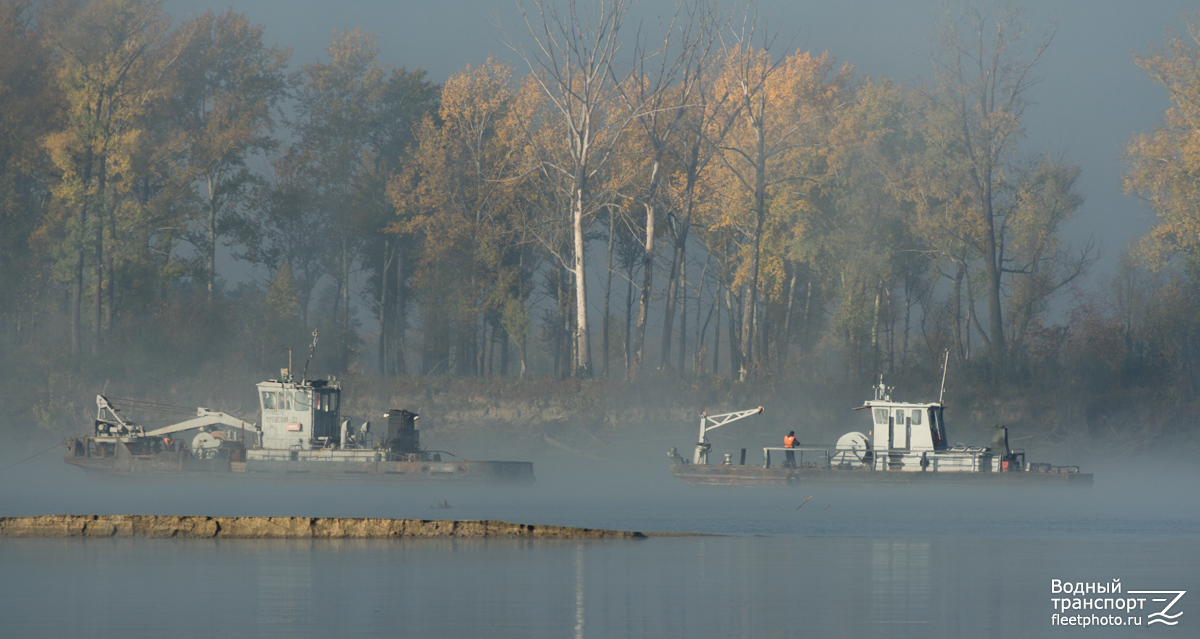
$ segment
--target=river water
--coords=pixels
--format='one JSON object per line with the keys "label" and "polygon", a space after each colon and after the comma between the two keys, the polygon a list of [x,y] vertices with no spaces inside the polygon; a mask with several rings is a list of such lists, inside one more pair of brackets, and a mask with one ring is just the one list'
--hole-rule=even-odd
{"label": "river water", "polygon": [[[248,477],[98,479],[42,459],[3,477],[0,516],[75,513],[320,516],[482,519],[701,535],[610,541],[454,540],[354,541],[84,539],[0,539],[0,635],[7,637],[399,637],[1197,637],[1200,625],[1200,474],[1187,470],[1099,472],[1094,487],[868,487],[702,488],[683,485],[651,461],[626,466],[539,461],[533,487],[402,485],[368,480],[284,481]],[[1093,627],[1055,625],[1056,599],[1074,595],[1051,593],[1053,581],[1121,584],[1122,594],[1087,595],[1087,599],[1146,598],[1139,610],[1072,610],[1067,616],[1086,616]],[[1148,624],[1162,606],[1140,590],[1189,591],[1169,609],[1177,625]]]}

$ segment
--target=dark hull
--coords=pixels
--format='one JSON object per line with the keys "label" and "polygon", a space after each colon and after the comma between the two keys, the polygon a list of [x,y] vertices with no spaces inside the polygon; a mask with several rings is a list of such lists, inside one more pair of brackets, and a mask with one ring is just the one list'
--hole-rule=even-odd
{"label": "dark hull", "polygon": [[234,471],[250,474],[304,474],[321,476],[336,475],[364,475],[385,477],[398,480],[464,481],[486,481],[532,483],[534,479],[532,462],[484,461],[425,462],[421,461],[338,462],[334,461],[250,461],[234,464]]}
{"label": "dark hull", "polygon": [[1092,473],[1061,472],[926,472],[847,470],[823,468],[794,468],[736,465],[672,464],[671,471],[676,478],[694,485],[773,486],[827,484],[870,484],[951,483],[993,485],[1090,485],[1094,482]]}
{"label": "dark hull", "polygon": [[530,483],[534,481],[532,462],[483,461],[428,462],[412,461],[345,462],[331,461],[254,461],[234,462],[222,458],[199,460],[185,454],[166,452],[154,455],[138,455],[101,457],[65,456],[64,461],[90,472],[106,474],[164,474],[227,473],[249,475],[288,476],[370,476],[402,481],[480,481]]}
{"label": "dark hull", "polygon": [[120,454],[112,456],[79,456],[69,455],[63,458],[66,463],[79,467],[89,472],[126,474],[133,473],[231,473],[231,462],[226,458],[218,458],[199,460],[188,455],[177,452],[164,452],[153,455],[136,455]]}

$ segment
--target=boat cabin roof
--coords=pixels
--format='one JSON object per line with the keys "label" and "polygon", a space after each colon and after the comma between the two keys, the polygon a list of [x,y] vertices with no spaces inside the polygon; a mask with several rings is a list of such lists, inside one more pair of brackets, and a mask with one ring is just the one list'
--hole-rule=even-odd
{"label": "boat cabin roof", "polygon": [[290,380],[282,380],[270,379],[257,384],[259,388],[292,389],[315,389],[341,391],[340,382],[333,380],[318,379],[312,380],[302,380],[298,381]]}
{"label": "boat cabin roof", "polygon": [[855,409],[856,410],[875,407],[901,408],[945,408],[940,402],[935,402],[917,403],[893,401],[889,395],[894,389],[894,387],[884,385],[881,378],[880,383],[874,387],[875,397],[871,400],[864,401],[863,406]]}
{"label": "boat cabin roof", "polygon": [[864,402],[863,406],[858,408],[859,409],[879,407],[884,408],[945,408],[942,404],[937,402],[921,403],[902,402],[892,401],[883,401],[869,400]]}

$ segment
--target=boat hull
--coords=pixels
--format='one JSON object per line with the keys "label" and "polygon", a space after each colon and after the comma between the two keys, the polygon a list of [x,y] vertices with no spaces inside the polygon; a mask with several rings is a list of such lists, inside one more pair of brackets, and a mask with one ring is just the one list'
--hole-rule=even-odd
{"label": "boat hull", "polygon": [[269,461],[249,460],[245,462],[234,462],[234,472],[244,472],[250,474],[362,475],[383,477],[398,480],[437,481],[492,481],[499,482],[532,483],[534,479],[532,462],[492,461],[378,461],[365,462],[309,461]]}
{"label": "boat hull", "polygon": [[68,455],[64,457],[64,462],[80,468],[90,473],[138,474],[143,473],[227,473],[232,471],[231,461],[227,458],[196,459],[190,455],[179,452],[164,452],[153,455],[137,455],[121,454],[104,456],[100,455],[85,456]]}
{"label": "boat hull", "polygon": [[367,476],[399,481],[481,481],[511,483],[534,483],[532,462],[493,461],[400,461],[276,460],[261,460],[231,461],[225,458],[196,459],[189,455],[176,452],[165,452],[154,455],[136,455],[103,457],[66,455],[64,461],[91,473],[131,475],[146,474],[232,474],[264,476]]}
{"label": "boat hull", "polygon": [[692,485],[769,486],[827,484],[867,484],[954,483],[1020,485],[1091,485],[1093,481],[1092,473],[1066,472],[980,472],[876,471],[866,469],[802,468],[770,467],[737,465],[673,464],[671,470],[673,476]]}

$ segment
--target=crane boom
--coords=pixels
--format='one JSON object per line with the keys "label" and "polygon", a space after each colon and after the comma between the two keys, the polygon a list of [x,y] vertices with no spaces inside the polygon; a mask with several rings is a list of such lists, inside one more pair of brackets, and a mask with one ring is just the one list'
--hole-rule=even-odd
{"label": "crane boom", "polygon": [[707,439],[706,433],[717,428],[750,416],[762,414],[766,411],[762,405],[755,409],[745,410],[711,416],[701,412],[699,439],[692,463],[699,464],[708,464],[707,456],[711,446]]}
{"label": "crane boom", "polygon": [[98,410],[96,419],[97,435],[114,437],[118,439],[146,437],[160,437],[189,430],[210,426],[222,425],[242,430],[244,435],[247,431],[251,434],[255,445],[260,444],[261,431],[256,424],[247,422],[222,412],[201,408],[196,408],[196,416],[181,422],[147,431],[141,426],[125,419],[119,410],[104,395],[97,395],[96,400]]}
{"label": "crane boom", "polygon": [[198,408],[196,417],[177,423],[146,432],[146,436],[162,436],[206,426],[223,425],[251,432],[257,439],[258,427],[252,423],[248,424],[242,420],[219,411],[213,411],[203,408]]}

